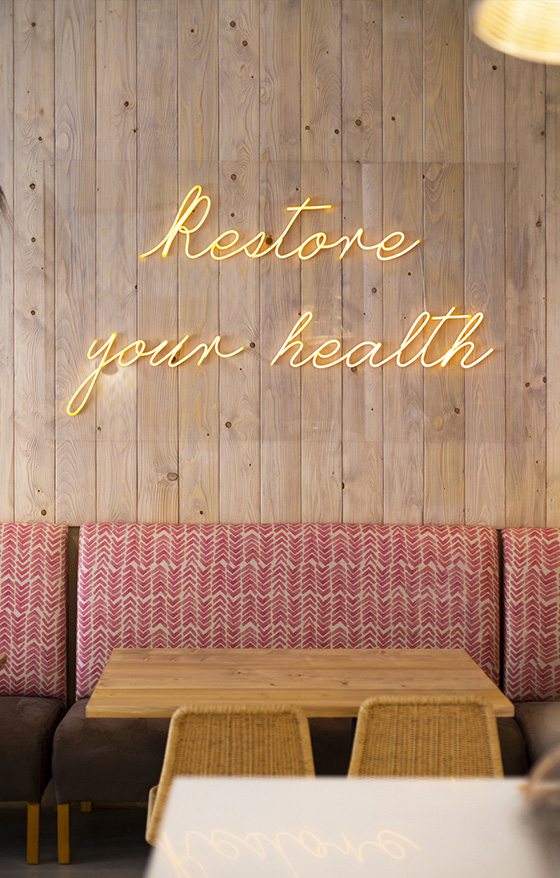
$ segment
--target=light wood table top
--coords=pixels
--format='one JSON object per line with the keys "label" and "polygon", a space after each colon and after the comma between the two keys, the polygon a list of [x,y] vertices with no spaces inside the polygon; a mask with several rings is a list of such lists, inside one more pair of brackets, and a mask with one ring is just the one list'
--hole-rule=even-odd
{"label": "light wood table top", "polygon": [[266,704],[287,703],[301,708],[308,717],[355,717],[363,701],[376,694],[438,694],[483,696],[493,708],[497,716],[513,716],[513,705],[464,650],[289,649],[114,649],[85,711],[88,717],[169,717],[178,706],[189,704],[238,703]]}

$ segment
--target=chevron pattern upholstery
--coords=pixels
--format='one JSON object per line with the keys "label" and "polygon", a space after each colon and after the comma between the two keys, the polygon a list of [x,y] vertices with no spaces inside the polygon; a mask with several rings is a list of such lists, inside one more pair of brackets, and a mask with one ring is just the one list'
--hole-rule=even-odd
{"label": "chevron pattern upholstery", "polygon": [[504,569],[504,692],[511,701],[544,701],[560,699],[560,528],[519,528],[504,530],[502,534]]}
{"label": "chevron pattern upholstery", "polygon": [[8,653],[8,660],[0,675],[0,695],[21,696],[47,696],[64,700],[66,696],[66,621],[67,527],[63,525],[34,523],[0,523],[0,652]]}
{"label": "chevron pattern upholstery", "polygon": [[498,569],[497,533],[489,527],[326,524],[257,525],[239,524],[194,525],[102,523],[83,525],[80,530],[78,574],[77,661],[77,698],[83,698],[92,691],[113,648],[199,647],[324,648],[464,648],[495,682],[499,674]]}

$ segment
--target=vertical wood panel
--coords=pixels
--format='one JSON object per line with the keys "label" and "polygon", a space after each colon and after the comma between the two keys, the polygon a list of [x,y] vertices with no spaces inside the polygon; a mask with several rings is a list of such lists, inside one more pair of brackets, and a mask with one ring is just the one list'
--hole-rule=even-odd
{"label": "vertical wood panel", "polygon": [[547,410],[546,414],[547,466],[547,527],[560,527],[560,443],[557,439],[560,435],[560,203],[558,197],[560,187],[560,68],[551,66],[546,69],[546,263],[546,325],[547,329],[546,344],[546,378]]}
{"label": "vertical wood panel", "polygon": [[506,522],[508,526],[544,526],[546,519],[546,475],[545,420],[546,412],[545,361],[545,210],[544,67],[507,57],[506,64],[505,136],[506,140],[506,407]]}
{"label": "vertical wood panel", "polygon": [[466,452],[465,457],[465,518],[467,524],[487,523],[502,528],[505,523],[505,288],[504,265],[505,234],[504,161],[504,56],[473,36],[467,24],[465,95],[465,294],[466,312],[473,314],[481,310],[486,316],[476,333],[478,356],[494,346],[494,353],[484,362],[465,373],[465,390]]}
{"label": "vertical wood panel", "polygon": [[13,457],[14,453],[13,342],[13,226],[10,218],[14,202],[13,129],[14,116],[13,71],[13,2],[0,3],[0,184],[5,194],[8,216],[0,216],[0,367],[0,521],[11,521],[14,516],[14,474]]}
{"label": "vertical wood panel", "polygon": [[[364,242],[372,244],[383,238],[382,109],[382,5],[380,0],[344,0],[342,26],[342,120],[343,142],[343,233],[351,237],[361,227],[365,229]],[[362,365],[351,369],[344,364],[342,377],[343,477],[343,520],[351,522],[383,521],[383,383],[381,370]],[[382,282],[382,265],[373,252],[362,252],[355,247],[343,258],[343,331],[345,351],[364,341],[381,339],[383,327]]]}
{"label": "vertical wood panel", "polygon": [[54,80],[54,13],[52,0],[31,0],[15,4],[15,48],[14,57],[15,101],[18,109],[15,118],[15,187],[14,210],[17,219],[14,285],[14,344],[16,355],[14,408],[15,422],[15,520],[53,521],[55,517],[54,448]]}
{"label": "vertical wood panel", "polygon": [[[136,287],[137,283],[136,192],[136,0],[97,0],[97,224],[97,338],[104,341],[117,330],[118,350],[137,339]],[[101,379],[97,400],[97,520],[136,520],[137,490],[136,366],[119,369]]]}
{"label": "vertical wood panel", "polygon": [[[218,63],[218,3],[214,0],[189,0],[179,4],[179,202],[183,199],[195,184],[201,185],[204,193],[212,198],[212,210],[203,227],[203,240],[207,244],[218,236]],[[219,522],[219,363],[213,354],[198,367],[192,360],[178,370],[179,392],[180,522]],[[179,337],[189,333],[197,345],[201,341],[208,344],[219,332],[218,284],[219,274],[218,264],[208,256],[198,260],[186,260],[184,247],[179,243]]]}
{"label": "vertical wood panel", "polygon": [[[450,4],[443,0],[424,0],[424,237],[426,308],[433,316],[443,316],[453,307],[458,314],[464,314],[463,271],[464,260],[463,249],[463,31],[464,13],[462,0]],[[446,367],[434,367],[424,373],[425,439],[424,523],[464,522],[464,374],[457,357]],[[443,328],[439,339],[430,345],[430,361],[442,356],[453,343],[465,321],[451,319],[447,327]]]}
{"label": "vertical wood panel", "polygon": [[[471,35],[465,0],[20,0],[0,2],[0,180],[14,218],[0,223],[0,453],[0,518],[27,520],[278,521],[327,520],[560,526],[560,460],[556,438],[560,421],[557,305],[559,80],[558,70],[502,56]],[[239,255],[224,262],[186,259],[181,234],[164,260],[160,252],[140,261],[137,256],[163,240],[187,191],[197,182],[212,199],[211,213],[196,240],[197,250],[231,227],[246,241],[262,229],[271,237],[282,231],[290,216],[286,209],[305,200],[333,204],[332,210],[305,214],[286,241],[293,247],[319,229],[331,240],[363,226],[367,243],[399,228],[423,244],[400,260],[383,263],[354,246],[341,262],[331,249],[306,262]],[[329,338],[342,339],[344,351],[367,339],[383,341],[382,357],[396,350],[423,307],[436,316],[452,308],[486,314],[474,337],[477,354],[496,348],[483,364],[464,372],[457,357],[444,369],[397,365],[292,369],[288,356],[269,366],[302,310],[313,310],[314,320],[304,334],[304,357]],[[86,353],[96,335],[102,342],[115,330],[119,348],[142,337],[148,348],[189,335],[190,347],[223,335],[222,349],[247,346],[236,358],[153,368],[145,359],[128,368],[107,367],[83,411],[73,419],[65,413],[69,398],[93,368]],[[418,338],[405,360],[422,347]]]}
{"label": "vertical wood panel", "polygon": [[[138,128],[138,232],[140,253],[145,252],[161,241],[173,222],[177,209],[177,0],[142,0],[137,7],[137,89],[142,98],[137,108]],[[177,521],[179,488],[177,371],[164,364],[154,367],[146,361],[138,364],[138,420],[139,442],[138,473],[138,517],[140,521]],[[138,317],[139,337],[148,341],[150,350],[166,338],[174,345],[178,339],[177,264],[177,244],[164,259],[160,251],[140,261],[138,268]]]}
{"label": "vertical wood panel", "polygon": [[[334,209],[309,212],[301,218],[302,241],[322,230],[330,242],[340,237],[342,226],[341,153],[341,8],[339,0],[326,0],[321,4],[301,4],[302,116],[301,120],[302,196],[311,198],[311,204],[331,204]],[[341,391],[342,387],[341,366],[321,371],[308,365],[302,368],[302,517],[304,521],[339,521],[342,510]],[[336,251],[327,249],[301,265],[302,311],[312,311],[314,318],[303,338],[309,353],[329,338],[341,339],[341,297],[342,267]]]}
{"label": "vertical wood panel", "polygon": [[95,185],[95,0],[61,0],[55,4],[55,100],[56,174],[55,241],[56,263],[56,444],[56,515],[57,521],[70,523],[96,520],[95,399],[91,400],[78,417],[68,417],[65,407],[77,387],[92,370],[86,356],[95,326],[95,218],[96,206]]}
{"label": "vertical wood panel", "polygon": [[[383,6],[383,121],[384,143],[384,210],[385,234],[400,228],[406,233],[407,239],[423,238],[422,223],[423,206],[422,197],[422,4],[390,0]],[[417,363],[400,370],[393,361],[384,368],[384,518],[386,522],[421,523],[423,515],[423,368]],[[397,349],[413,322],[423,309],[422,276],[422,244],[408,256],[385,264],[383,293],[384,313],[384,348],[390,352]]]}
{"label": "vertical wood panel", "polygon": [[[300,265],[298,259],[280,260],[273,253],[260,262],[261,279],[260,284],[261,311],[260,332],[261,383],[261,521],[296,522],[301,520],[301,377],[299,370],[291,368],[286,357],[272,367],[270,363],[297,320],[300,309]],[[300,5],[290,0],[262,0],[260,7],[261,59],[260,155],[261,159],[261,227],[276,241],[292,215],[286,209],[302,203],[300,160]],[[293,248],[285,246],[282,253]]]}
{"label": "vertical wood panel", "polygon": [[[260,455],[259,450],[260,386],[257,350],[259,319],[259,269],[257,261],[240,255],[220,263],[220,330],[228,350],[246,346],[241,355],[220,362],[220,516],[222,521],[260,521]],[[225,0],[219,4],[220,69],[219,76],[220,233],[234,227],[246,241],[258,231],[259,213],[258,197],[259,187],[259,4],[250,0]]]}

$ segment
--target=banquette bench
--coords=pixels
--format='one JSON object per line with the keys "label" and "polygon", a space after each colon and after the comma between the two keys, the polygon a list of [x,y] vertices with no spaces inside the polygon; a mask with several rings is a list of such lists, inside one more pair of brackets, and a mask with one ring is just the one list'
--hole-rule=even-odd
{"label": "banquette bench", "polygon": [[55,524],[0,523],[0,652],[6,654],[6,660],[0,671],[0,801],[27,801],[27,862],[39,862],[39,827],[40,801],[51,776],[51,755],[54,730],[64,715],[67,690],[66,658],[67,620],[67,527]]}
{"label": "banquette bench", "polygon": [[560,528],[519,528],[503,530],[502,534],[503,550],[503,689],[508,698],[516,704],[516,718],[523,731],[528,746],[530,765],[535,762],[554,746],[560,745]]}
{"label": "banquette bench", "polygon": [[[114,647],[405,648],[464,648],[495,682],[500,682],[498,533],[490,527],[333,524],[232,524],[194,525],[101,523],[80,527],[77,599],[76,701],[58,728],[54,739],[53,774],[59,817],[59,860],[69,860],[69,802],[74,801],[142,801],[158,781],[168,726],[167,719],[85,719],[86,703]],[[346,769],[351,741],[349,722],[316,720],[311,723],[317,771],[330,770],[337,761]],[[501,722],[502,746],[507,760],[520,749],[521,736],[514,719]]]}
{"label": "banquette bench", "polygon": [[[43,698],[54,700],[54,713],[38,720],[40,767],[34,789],[15,790],[9,777],[20,757],[0,763],[1,797],[38,803],[49,774],[50,743],[54,732],[52,771],[59,812],[59,851],[61,862],[69,859],[69,802],[74,801],[143,801],[159,777],[168,726],[168,720],[85,719],[86,702],[113,647],[463,647],[516,704],[516,719],[498,723],[506,775],[526,771],[525,732],[531,763],[560,739],[560,529],[503,530],[501,559],[498,532],[490,527],[332,524],[248,525],[85,524],[84,525],[80,528],[77,594],[76,701],[64,715],[66,652],[66,527],[53,525],[2,525],[0,531],[0,652],[9,656],[0,673],[2,756],[19,736],[5,718],[12,699]],[[311,721],[317,773],[345,773],[351,745],[351,728],[345,720]]]}

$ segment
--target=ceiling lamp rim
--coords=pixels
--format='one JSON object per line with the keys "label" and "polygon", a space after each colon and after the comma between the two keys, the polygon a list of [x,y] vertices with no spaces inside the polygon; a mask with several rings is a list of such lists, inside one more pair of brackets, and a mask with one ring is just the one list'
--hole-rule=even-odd
{"label": "ceiling lamp rim", "polygon": [[[525,0],[475,0],[470,11],[471,25],[474,34],[484,42],[501,53],[531,62],[555,65],[560,65],[560,0],[530,0],[530,4]],[[548,27],[535,28],[533,35],[535,41],[539,40],[539,33],[545,32],[549,39],[540,45],[529,45],[527,41],[527,14],[529,10],[533,16],[536,10],[541,17],[539,24],[545,21],[547,15],[558,24],[558,28],[552,30]],[[509,29],[505,26],[503,38],[497,32],[496,23],[499,19],[508,23]],[[524,42],[515,42],[516,31],[524,34]],[[550,41],[550,33],[554,35]]]}

